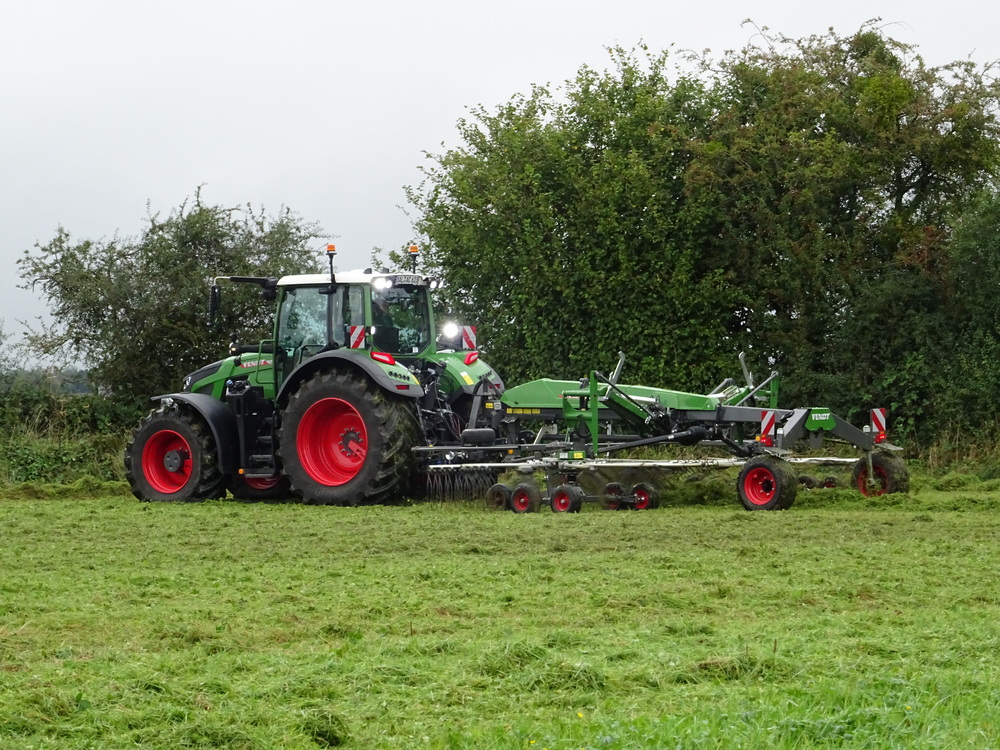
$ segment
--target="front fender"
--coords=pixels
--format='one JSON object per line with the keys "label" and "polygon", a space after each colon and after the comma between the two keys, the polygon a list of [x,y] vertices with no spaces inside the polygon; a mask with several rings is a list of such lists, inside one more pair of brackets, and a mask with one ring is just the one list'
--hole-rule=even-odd
{"label": "front fender", "polygon": [[190,407],[204,419],[210,430],[216,445],[220,472],[224,474],[234,473],[238,469],[239,455],[238,429],[235,416],[227,404],[207,394],[191,393],[173,393],[153,397],[152,401],[183,403]]}

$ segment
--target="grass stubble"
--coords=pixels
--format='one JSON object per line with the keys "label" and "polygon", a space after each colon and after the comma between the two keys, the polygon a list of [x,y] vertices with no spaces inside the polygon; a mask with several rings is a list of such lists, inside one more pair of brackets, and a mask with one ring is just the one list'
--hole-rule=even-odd
{"label": "grass stubble", "polygon": [[1000,662],[1000,489],[955,480],[943,490],[925,483],[906,496],[868,500],[844,490],[803,492],[789,513],[746,513],[733,504],[708,503],[640,512],[606,512],[588,504],[581,514],[516,516],[462,503],[352,509],[216,502],[196,505],[143,504],[121,497],[0,500],[0,748],[524,748],[991,747],[999,744]]}

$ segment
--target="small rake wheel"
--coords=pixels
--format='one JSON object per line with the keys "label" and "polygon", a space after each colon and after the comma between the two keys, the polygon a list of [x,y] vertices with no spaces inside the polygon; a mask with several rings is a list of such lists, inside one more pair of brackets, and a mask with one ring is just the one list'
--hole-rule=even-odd
{"label": "small rake wheel", "polygon": [[513,512],[520,514],[537,512],[541,503],[541,494],[537,485],[532,482],[525,482],[517,485],[513,488],[510,501],[510,507]]}
{"label": "small rake wheel", "polygon": [[551,496],[550,501],[550,506],[552,511],[557,513],[574,512],[579,512],[582,506],[584,495],[583,489],[576,485],[564,484],[557,487]]}
{"label": "small rake wheel", "polygon": [[888,453],[874,452],[871,454],[872,472],[872,483],[869,482],[867,462],[864,458],[859,459],[853,467],[852,476],[853,483],[862,494],[868,497],[880,496],[885,494],[904,493],[909,490],[909,477],[908,470],[904,461],[896,456]]}
{"label": "small rake wheel", "polygon": [[788,508],[794,503],[797,487],[795,472],[785,462],[770,456],[759,456],[746,462],[737,479],[737,488],[740,501],[746,510],[783,510]]}
{"label": "small rake wheel", "polygon": [[627,494],[625,486],[620,483],[615,482],[606,484],[603,492],[602,507],[609,510],[619,510],[625,505],[621,498]]}
{"label": "small rake wheel", "polygon": [[633,486],[629,494],[635,498],[635,503],[631,506],[633,510],[640,510],[653,509],[659,507],[659,498],[656,489],[651,485],[647,483],[640,483]]}
{"label": "small rake wheel", "polygon": [[511,508],[512,489],[506,485],[500,483],[496,483],[489,488],[486,494],[485,502],[488,509],[497,510],[506,510]]}

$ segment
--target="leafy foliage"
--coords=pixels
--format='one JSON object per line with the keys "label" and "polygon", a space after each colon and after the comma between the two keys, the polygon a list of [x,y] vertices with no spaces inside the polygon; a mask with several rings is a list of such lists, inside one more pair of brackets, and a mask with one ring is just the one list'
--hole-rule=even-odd
{"label": "leafy foliage", "polygon": [[915,430],[929,422],[938,353],[955,332],[949,248],[953,227],[994,174],[998,155],[997,84],[986,71],[966,62],[929,68],[913,50],[867,25],[851,36],[775,37],[717,60],[700,58],[694,71],[668,68],[668,55],[611,50],[613,71],[600,73],[585,67],[556,95],[539,86],[490,112],[481,106],[457,125],[463,145],[436,156],[408,197],[423,213],[417,228],[430,240],[429,259],[444,279],[455,311],[478,321],[491,358],[511,382],[542,376],[578,377],[589,368],[610,369],[619,348],[630,354],[629,380],[701,389],[732,373],[736,352],[746,349],[758,370],[779,369],[785,378],[785,403],[821,403],[844,413],[889,405],[899,423]]}
{"label": "leafy foliage", "polygon": [[176,389],[183,375],[217,358],[224,345],[218,332],[236,330],[250,337],[266,335],[273,311],[261,301],[258,288],[233,288],[216,331],[206,326],[207,289],[212,278],[218,275],[277,275],[304,271],[311,264],[310,242],[321,236],[319,228],[284,208],[276,217],[243,208],[204,205],[198,192],[192,202],[183,204],[164,218],[152,213],[139,237],[75,242],[62,227],[50,242],[25,252],[18,264],[25,288],[39,289],[48,302],[53,321],[28,335],[28,343],[39,353],[89,365],[92,381],[106,396],[131,401]]}

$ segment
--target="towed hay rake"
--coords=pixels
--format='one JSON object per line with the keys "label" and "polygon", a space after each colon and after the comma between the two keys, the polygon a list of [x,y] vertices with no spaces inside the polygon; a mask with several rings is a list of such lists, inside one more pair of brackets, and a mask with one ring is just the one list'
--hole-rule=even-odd
{"label": "towed hay rake", "polygon": [[[747,510],[785,510],[793,505],[799,481],[797,466],[852,466],[852,483],[866,496],[907,490],[909,477],[904,463],[887,451],[899,449],[886,442],[884,410],[873,410],[872,425],[860,430],[825,408],[776,409],[777,372],[756,386],[741,354],[746,386],[738,386],[729,378],[706,395],[618,383],[626,360],[622,352],[617,365],[610,378],[594,370],[580,383],[543,379],[512,388],[484,404],[491,434],[506,436],[506,442],[469,446],[458,452],[454,446],[418,448],[431,496],[448,498],[485,494],[487,506],[531,513],[546,504],[555,512],[578,512],[584,502],[599,502],[606,508],[652,509],[660,502],[656,483],[647,478],[629,485],[609,480],[599,492],[587,493],[578,482],[581,474],[613,475],[622,471],[702,471],[741,467],[736,487],[738,498]],[[613,454],[664,445],[723,448],[731,454],[727,457],[645,460],[612,458]],[[863,452],[861,458],[791,456],[791,448],[804,440],[817,449],[826,439],[849,444]],[[486,485],[490,478],[513,471],[524,477],[519,481]],[[478,414],[471,414],[475,434]],[[542,484],[533,478],[543,474]]]}

